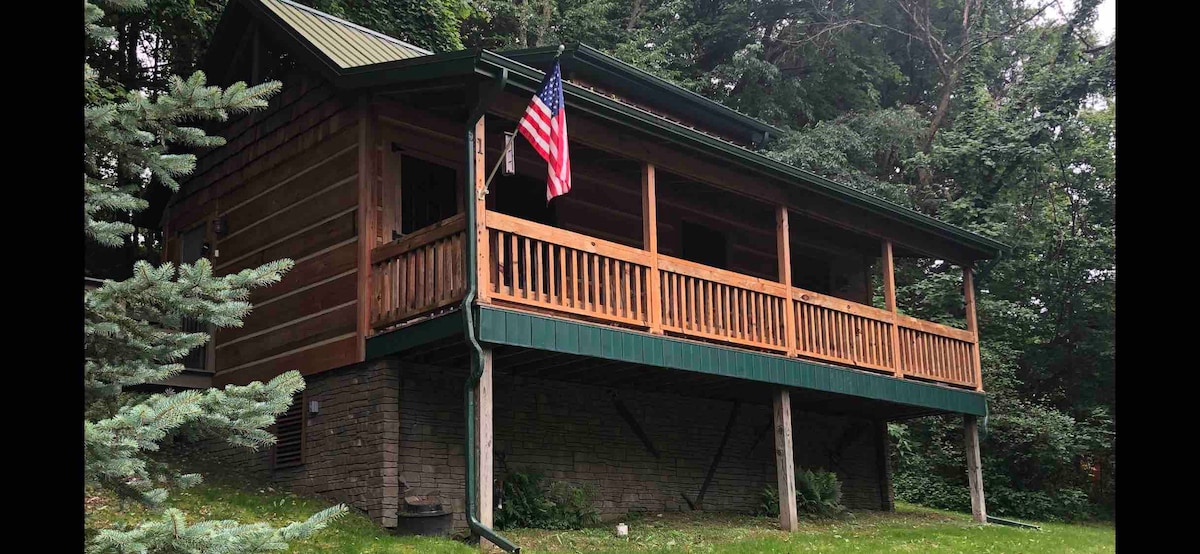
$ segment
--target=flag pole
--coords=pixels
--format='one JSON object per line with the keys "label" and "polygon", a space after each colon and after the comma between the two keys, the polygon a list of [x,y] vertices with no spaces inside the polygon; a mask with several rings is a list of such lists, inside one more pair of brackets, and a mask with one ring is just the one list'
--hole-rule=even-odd
{"label": "flag pole", "polygon": [[[480,193],[480,199],[483,199],[490,192],[490,184],[494,177],[496,172],[507,157],[508,151],[512,148],[516,133],[515,132],[507,137],[504,149],[502,150],[501,154],[491,170],[485,182],[485,186]],[[565,45],[559,44],[555,56],[556,63],[565,49]]]}

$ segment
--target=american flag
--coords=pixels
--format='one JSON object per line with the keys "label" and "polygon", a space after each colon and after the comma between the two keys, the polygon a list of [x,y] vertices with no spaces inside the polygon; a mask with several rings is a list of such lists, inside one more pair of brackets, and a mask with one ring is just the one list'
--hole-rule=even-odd
{"label": "american flag", "polygon": [[546,75],[539,91],[531,100],[523,117],[518,124],[518,129],[540,155],[548,162],[547,203],[555,197],[569,192],[571,185],[567,131],[559,62],[555,60],[553,67]]}

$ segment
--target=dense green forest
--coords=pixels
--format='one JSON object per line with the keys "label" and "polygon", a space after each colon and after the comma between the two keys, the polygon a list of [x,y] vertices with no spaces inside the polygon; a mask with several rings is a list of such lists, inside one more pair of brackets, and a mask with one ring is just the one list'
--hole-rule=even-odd
{"label": "dense green forest", "polygon": [[[981,268],[978,277],[983,369],[990,410],[982,446],[989,513],[1018,517],[1055,518],[1112,517],[1115,479],[1115,40],[1101,40],[1093,30],[1097,0],[717,0],[309,0],[307,4],[436,51],[477,47],[500,49],[581,41],[789,132],[768,145],[769,155],[1012,245],[1012,253]],[[104,22],[118,30],[110,48],[89,50],[87,61],[123,89],[163,90],[169,76],[194,72],[223,7],[225,0],[147,0],[148,10],[130,14],[111,9]],[[928,418],[892,425],[896,494],[903,499],[936,507],[969,509],[960,418]],[[909,260],[896,267],[900,310],[927,319],[962,326],[961,272],[938,260]],[[154,258],[157,221],[134,221],[143,239],[129,238],[120,260],[89,258],[89,272],[101,276],[107,267],[129,267],[133,258]]]}

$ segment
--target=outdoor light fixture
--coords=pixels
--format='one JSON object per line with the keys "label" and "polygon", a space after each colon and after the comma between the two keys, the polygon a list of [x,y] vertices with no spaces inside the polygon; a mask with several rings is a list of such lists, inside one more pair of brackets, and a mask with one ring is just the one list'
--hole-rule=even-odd
{"label": "outdoor light fixture", "polygon": [[213,232],[217,235],[223,235],[227,233],[227,223],[225,217],[220,217],[212,220],[212,226]]}
{"label": "outdoor light fixture", "polygon": [[311,400],[309,403],[309,407],[308,409],[309,413],[314,415],[319,413],[319,402],[316,400]]}

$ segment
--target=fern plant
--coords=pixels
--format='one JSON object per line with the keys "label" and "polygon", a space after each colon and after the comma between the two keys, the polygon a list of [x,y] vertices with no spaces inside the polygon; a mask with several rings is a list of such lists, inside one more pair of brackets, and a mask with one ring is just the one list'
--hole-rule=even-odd
{"label": "fern plant", "polygon": [[[797,509],[799,514],[817,517],[836,517],[848,512],[841,503],[841,484],[835,473],[821,469],[813,470],[797,469],[795,476]],[[775,517],[779,516],[779,491],[774,485],[767,485],[760,494],[760,503],[756,512],[760,515]]]}
{"label": "fern plant", "polygon": [[837,478],[835,473],[819,469],[815,471],[801,469],[796,472],[797,507],[799,512],[821,516],[834,516],[845,512],[845,508],[841,504],[841,485]]}
{"label": "fern plant", "polygon": [[506,475],[503,486],[503,499],[495,515],[496,526],[501,529],[525,528],[553,529],[557,530],[578,529],[598,521],[598,513],[593,506],[595,491],[590,485],[581,486],[566,482],[558,481],[546,486],[539,472],[511,471]]}

